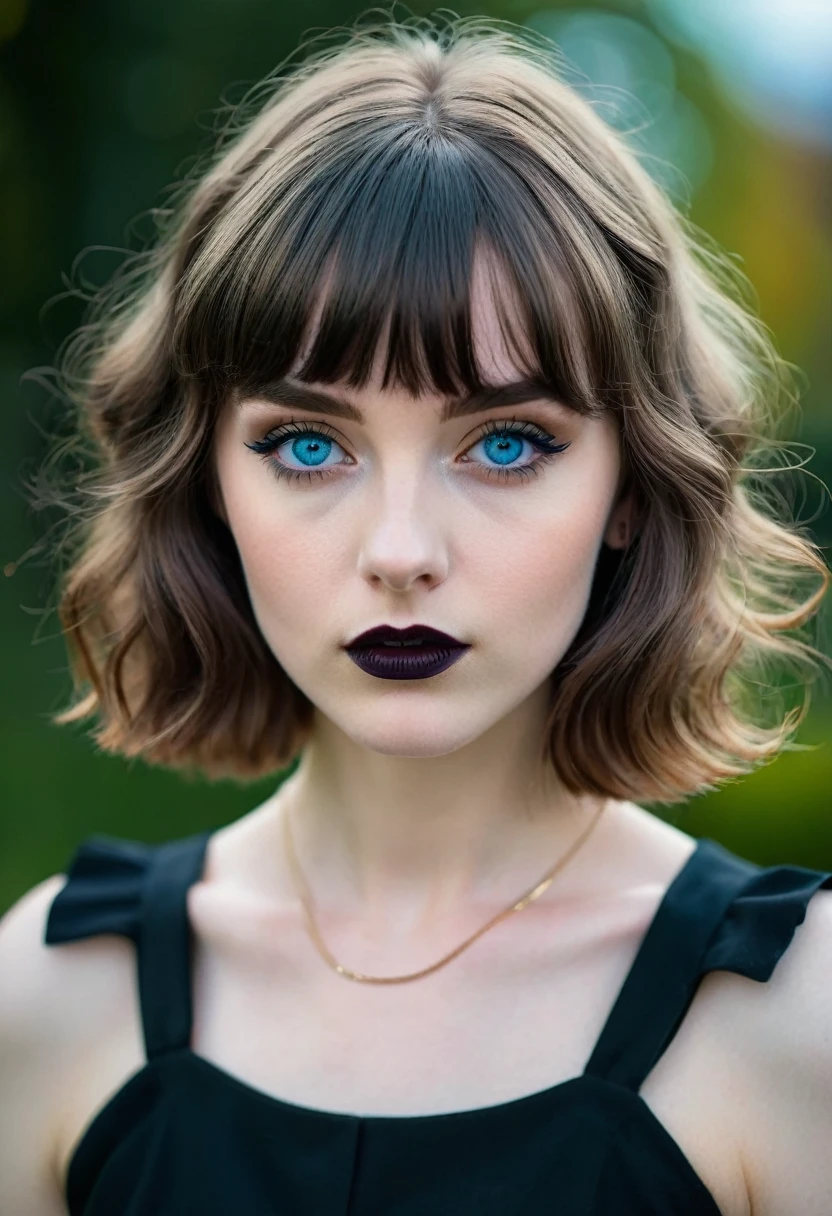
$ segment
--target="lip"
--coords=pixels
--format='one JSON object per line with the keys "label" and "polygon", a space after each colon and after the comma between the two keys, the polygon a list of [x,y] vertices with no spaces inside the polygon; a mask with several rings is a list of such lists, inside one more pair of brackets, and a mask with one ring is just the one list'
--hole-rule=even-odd
{"label": "lip", "polygon": [[[395,680],[407,680],[424,679],[441,673],[458,661],[471,646],[446,633],[425,625],[414,625],[400,629],[387,625],[367,629],[344,647],[352,661],[366,673],[382,679]],[[385,641],[401,642],[411,641],[410,645],[388,646]],[[424,639],[423,644],[413,644],[420,638]]]}
{"label": "lip", "polygon": [[423,679],[440,674],[462,658],[470,647],[464,644],[448,645],[424,645],[396,648],[378,645],[347,647],[348,655],[356,665],[369,675],[388,680],[412,680]]}
{"label": "lip", "polygon": [[431,626],[419,623],[400,628],[387,624],[372,627],[355,637],[346,645],[345,649],[376,644],[382,644],[387,641],[398,642],[412,642],[422,638],[431,646],[444,647],[458,647],[468,645],[455,637]]}

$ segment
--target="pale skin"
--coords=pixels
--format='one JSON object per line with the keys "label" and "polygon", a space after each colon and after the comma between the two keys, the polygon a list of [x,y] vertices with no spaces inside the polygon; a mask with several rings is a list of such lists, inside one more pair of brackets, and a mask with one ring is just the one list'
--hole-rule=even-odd
{"label": "pale skin", "polygon": [[[569,646],[583,618],[600,545],[621,546],[636,527],[631,499],[623,494],[620,442],[613,419],[591,420],[544,400],[441,423],[442,398],[412,399],[376,383],[339,393],[364,415],[363,423],[255,400],[230,401],[217,428],[215,458],[224,514],[238,545],[258,623],[274,655],[317,707],[314,735],[297,772],[267,802],[211,837],[204,879],[188,893],[195,940],[193,1050],[257,1089],[297,1104],[353,1113],[414,1115],[496,1104],[551,1086],[580,1073],[662,895],[693,849],[694,839],[630,802],[607,800],[594,834],[541,898],[491,931],[448,966],[415,983],[386,986],[354,984],[329,970],[311,945],[281,848],[282,817],[288,812],[327,945],[344,964],[369,974],[404,974],[434,962],[532,885],[570,845],[603,802],[569,795],[538,759],[549,673]],[[726,1216],[821,1216],[832,1196],[832,895],[820,891],[769,984],[726,973],[708,974],[675,1038],[640,1092],[691,1161]],[[56,874],[25,895],[0,924],[0,1215],[59,1216],[66,1166],[90,1118],[143,1062],[131,943],[109,936],[49,949],[41,945],[46,911],[64,878]],[[436,678],[402,683],[377,680],[357,668],[339,646],[362,630],[383,623],[429,623],[472,644],[464,659]],[[320,481],[289,483],[246,446],[291,419],[326,426],[334,472]],[[532,477],[490,481],[482,427],[490,420],[531,422],[570,446]],[[489,295],[478,279],[475,292],[476,346],[494,384],[519,378],[500,337]],[[279,451],[291,468],[304,468],[288,441]],[[517,465],[535,461],[534,447],[524,442]]]}

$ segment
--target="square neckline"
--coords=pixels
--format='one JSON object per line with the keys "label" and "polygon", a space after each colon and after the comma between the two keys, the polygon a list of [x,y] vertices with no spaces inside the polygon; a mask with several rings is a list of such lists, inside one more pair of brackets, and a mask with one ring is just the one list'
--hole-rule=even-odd
{"label": "square neckline", "polygon": [[[226,1082],[247,1094],[292,1114],[331,1120],[359,1120],[373,1125],[392,1124],[399,1122],[463,1119],[511,1110],[555,1099],[555,1093],[577,1086],[579,1082],[594,1082],[600,1079],[585,1071],[618,1006],[619,999],[642,953],[653,926],[663,914],[698,857],[704,850],[705,838],[700,837],[666,887],[642,935],[633,958],[615,995],[582,1071],[538,1090],[477,1107],[465,1107],[455,1110],[429,1110],[422,1114],[398,1115],[361,1114],[348,1110],[333,1110],[283,1098],[247,1080],[193,1049],[190,1042],[179,1050],[183,1058],[214,1075],[214,1079]],[[206,842],[206,852],[208,841],[213,833],[209,833]],[[154,1062],[147,1060],[146,1065]]]}
{"label": "square neckline", "polygon": [[[603,1039],[619,1008],[622,995],[636,966],[640,961],[657,922],[663,920],[667,908],[711,842],[705,837],[695,838],[695,845],[667,885],[642,935],[630,965],[614,997],[582,1071],[549,1086],[499,1102],[453,1110],[400,1115],[362,1114],[299,1103],[281,1097],[241,1077],[193,1049],[190,1035],[187,1044],[170,1054],[180,1054],[213,1072],[217,1078],[225,1078],[248,1093],[275,1103],[288,1113],[293,1112],[338,1120],[359,1120],[369,1123],[388,1123],[402,1121],[463,1118],[492,1111],[499,1112],[507,1108],[517,1108],[520,1104],[546,1100],[557,1091],[581,1081],[599,1079],[587,1070],[599,1042]],[[204,842],[199,872],[184,893],[185,897],[190,886],[201,880],[204,873],[208,844],[218,828],[202,834]],[[192,941],[194,936],[185,898],[185,914]],[[146,1059],[145,1065],[132,1076],[138,1076],[151,1061]]]}
{"label": "square neckline", "polygon": [[370,1124],[376,1127],[400,1128],[417,1123],[421,1128],[443,1123],[450,1128],[461,1128],[464,1122],[482,1122],[500,1119],[520,1110],[524,1112],[535,1106],[558,1105],[574,1091],[591,1090],[615,1093],[647,1122],[683,1170],[702,1201],[710,1206],[713,1216],[725,1216],[712,1191],[680,1144],[640,1094],[585,1072],[572,1076],[543,1089],[497,1103],[451,1111],[408,1115],[373,1115],[335,1111],[292,1102],[253,1085],[188,1047],[167,1054],[145,1062],[129,1076],[92,1116],[77,1138],[68,1158],[63,1178],[62,1195],[67,1204],[77,1185],[76,1179],[89,1170],[88,1156],[94,1164],[97,1138],[109,1118],[116,1116],[122,1105],[130,1102],[134,1091],[142,1086],[152,1074],[182,1063],[204,1073],[214,1084],[235,1090],[247,1101],[255,1102],[265,1109],[310,1121],[336,1123],[340,1126]]}
{"label": "square neckline", "polygon": [[[360,1120],[371,1123],[388,1123],[402,1121],[463,1118],[516,1108],[525,1103],[541,1102],[563,1089],[585,1080],[597,1080],[586,1068],[597,1044],[603,1037],[615,1014],[622,994],[634,969],[644,953],[646,944],[656,922],[662,920],[677,891],[705,850],[708,838],[698,838],[693,848],[666,887],[656,908],[642,935],[630,966],[614,997],[583,1071],[537,1090],[498,1102],[452,1110],[409,1114],[364,1114],[295,1102],[267,1090],[249,1081],[193,1049],[190,1038],[187,1044],[158,1058],[160,1061],[175,1055],[196,1062],[197,1067],[210,1071],[218,1079],[223,1079],[259,1100],[266,1100],[289,1112],[337,1120]],[[147,1059],[124,1083],[129,1084],[144,1073],[157,1060]],[[193,883],[201,880],[207,845],[214,832],[205,833],[205,844],[200,871]],[[188,915],[189,932],[193,933]]]}

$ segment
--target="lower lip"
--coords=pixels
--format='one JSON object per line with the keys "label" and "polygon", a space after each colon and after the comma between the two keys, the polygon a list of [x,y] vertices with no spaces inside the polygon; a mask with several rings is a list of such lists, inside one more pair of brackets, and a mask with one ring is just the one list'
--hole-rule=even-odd
{"label": "lower lip", "polygon": [[436,675],[446,670],[459,660],[470,647],[466,645],[423,645],[403,647],[387,647],[380,645],[347,648],[348,655],[364,672],[382,679],[395,680],[416,680]]}

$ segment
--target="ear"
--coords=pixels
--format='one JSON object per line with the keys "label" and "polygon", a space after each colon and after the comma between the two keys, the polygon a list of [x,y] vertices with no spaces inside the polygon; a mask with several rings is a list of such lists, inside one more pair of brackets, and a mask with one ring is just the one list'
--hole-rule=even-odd
{"label": "ear", "polygon": [[625,486],[624,490],[610,513],[604,533],[604,542],[612,549],[626,549],[635,535],[636,525],[635,497],[632,488]]}

